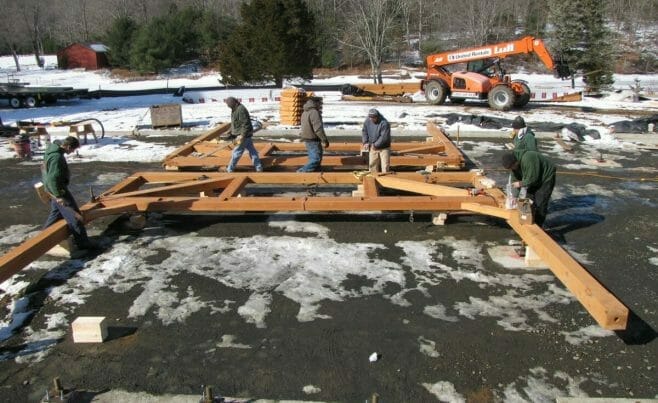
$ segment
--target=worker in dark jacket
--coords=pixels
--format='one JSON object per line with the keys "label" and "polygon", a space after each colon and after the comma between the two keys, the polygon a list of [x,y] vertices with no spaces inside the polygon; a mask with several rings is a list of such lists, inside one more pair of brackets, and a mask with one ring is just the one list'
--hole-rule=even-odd
{"label": "worker in dark jacket", "polygon": [[513,134],[513,142],[515,151],[519,150],[538,151],[537,146],[535,135],[531,129],[527,127],[525,121],[521,116],[517,116],[512,122]]}
{"label": "worker in dark jacket", "polygon": [[49,193],[51,210],[43,228],[48,227],[60,219],[64,218],[74,238],[76,246],[80,249],[96,249],[97,245],[89,240],[81,213],[75,200],[68,188],[70,180],[70,174],[66,160],[65,155],[74,152],[80,145],[78,139],[74,137],[68,137],[62,141],[55,140],[47,147],[44,157],[42,179],[45,190]]}
{"label": "worker in dark jacket", "polygon": [[257,172],[263,172],[263,167],[257,151],[253,144],[253,128],[248,110],[235,97],[229,97],[224,101],[231,110],[231,138],[236,146],[233,150],[231,160],[227,168],[227,172],[233,172],[238,161],[246,149],[248,151],[253,164]]}
{"label": "worker in dark jacket", "polygon": [[391,132],[389,122],[380,114],[378,110],[373,108],[368,112],[368,116],[363,124],[362,133],[362,139],[363,147],[369,151],[369,170],[373,173],[382,172],[384,173],[389,172],[390,160]]}
{"label": "worker in dark jacket", "polygon": [[541,227],[546,219],[549,202],[555,184],[556,176],[556,169],[554,165],[548,158],[536,151],[520,150],[512,152],[506,153],[502,156],[502,164],[505,169],[510,169],[516,180],[512,184],[513,187],[520,190],[519,198],[527,198],[532,200],[532,210],[535,223]]}
{"label": "worker in dark jacket", "polygon": [[308,155],[308,162],[297,170],[297,172],[310,172],[319,171],[323,155],[323,148],[329,148],[329,143],[323,127],[323,121],[320,113],[318,109],[318,105],[315,99],[309,98],[303,107],[303,112],[301,116],[301,131],[300,136],[305,145]]}

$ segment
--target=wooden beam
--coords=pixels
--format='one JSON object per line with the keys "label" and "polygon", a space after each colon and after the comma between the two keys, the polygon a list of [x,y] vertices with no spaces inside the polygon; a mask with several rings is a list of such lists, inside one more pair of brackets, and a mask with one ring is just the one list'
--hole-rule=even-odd
{"label": "wooden beam", "polygon": [[412,94],[418,92],[420,89],[420,81],[412,83],[374,84],[361,83],[355,84],[350,84],[355,87],[356,87],[369,94],[375,95],[379,95],[400,96],[411,93]]}
{"label": "wooden beam", "polygon": [[195,150],[195,146],[199,143],[211,140],[217,138],[222,134],[230,130],[230,123],[221,124],[173,151],[173,152],[167,155],[164,160],[164,165],[169,165],[168,160],[172,159],[179,156],[183,156],[191,154]]}
{"label": "wooden beam", "polygon": [[436,154],[441,153],[446,149],[444,144],[427,143],[423,143],[423,145],[417,145],[396,151],[393,152],[404,153],[428,153],[428,154],[432,153]]}
{"label": "wooden beam", "polygon": [[227,200],[238,195],[247,185],[250,181],[248,177],[244,177],[240,178],[236,178],[232,180],[229,184],[222,192],[218,197],[223,200]]}
{"label": "wooden beam", "polygon": [[[361,184],[361,179],[352,172],[318,172],[308,173],[286,172],[266,172],[262,173],[252,172],[235,172],[231,173],[209,172],[177,172],[155,171],[142,171],[132,176],[137,176],[144,179],[143,184],[151,185],[158,183],[169,184],[208,179],[228,179],[246,176],[255,184],[290,184],[305,185],[313,183],[338,184]],[[396,172],[390,176],[424,183],[437,184],[461,184],[473,187],[474,179],[480,177],[480,173],[467,171],[456,172],[436,172],[423,174],[416,172]]]}
{"label": "wooden beam", "polygon": [[68,237],[69,233],[67,223],[63,220],[59,220],[49,227],[43,230],[38,234],[19,245],[13,248],[0,257],[0,284],[29,264],[44,254],[53,247]]}
{"label": "wooden beam", "polygon": [[518,210],[508,210],[495,206],[483,205],[476,203],[466,202],[461,204],[462,209],[468,211],[474,212],[490,216],[501,218],[508,220],[513,216],[511,215],[518,214]]}
{"label": "wooden beam", "polygon": [[610,330],[626,330],[629,313],[629,309],[599,282],[583,267],[538,226],[534,224],[528,225],[521,224],[518,217],[513,217],[507,222],[521,237],[549,266],[551,270],[556,276],[575,296],[602,328]]}
{"label": "wooden beam", "polygon": [[[428,123],[428,130],[433,132],[432,137],[433,141],[423,143],[419,142],[394,142],[391,147],[392,153],[390,163],[392,167],[402,169],[424,168],[428,166],[435,166],[443,170],[448,169],[462,169],[465,164],[465,157],[442,130]],[[213,131],[205,134],[173,152],[166,157],[163,164],[167,170],[185,169],[210,170],[228,165],[231,157],[231,145],[220,145],[212,139],[218,138],[218,128]],[[304,144],[299,142],[289,143],[261,143],[253,143],[263,161],[263,165],[269,167],[281,167],[289,170],[296,169],[307,162]],[[367,168],[367,160],[361,156],[361,142],[351,143],[334,143],[326,150],[323,160],[323,166],[339,169]],[[252,163],[248,155],[244,155],[236,164],[241,168],[251,167]],[[344,155],[349,152],[353,155]],[[223,128],[223,132],[229,129]]]}
{"label": "wooden beam", "polygon": [[465,197],[470,196],[469,190],[435,184],[413,181],[392,176],[377,176],[376,181],[382,186],[388,188],[416,193],[433,196],[460,196]]}
{"label": "wooden beam", "polygon": [[461,150],[454,144],[442,128],[438,127],[434,122],[428,121],[427,125],[427,129],[431,136],[437,141],[442,142],[445,146],[445,152],[449,155],[459,155],[463,157]]}
{"label": "wooden beam", "polygon": [[233,180],[226,178],[215,178],[203,180],[191,181],[153,188],[122,193],[116,193],[103,197],[104,200],[121,197],[123,198],[127,197],[140,196],[150,197],[184,195],[192,193],[198,193],[202,191],[210,191],[216,189],[224,188],[230,184]]}
{"label": "wooden beam", "polygon": [[435,197],[431,196],[382,196],[370,198],[356,198],[349,196],[277,197],[259,196],[241,197],[134,197],[123,199],[111,199],[102,201],[103,208],[123,208],[134,205],[139,212],[154,211],[186,211],[216,213],[240,211],[251,212],[267,212],[286,211],[290,212],[317,211],[327,211],[331,212],[344,210],[353,211],[425,211],[429,212],[440,211],[462,211],[462,203],[471,202],[486,205],[493,205],[494,201],[490,198],[485,196],[468,197],[452,196]]}
{"label": "wooden beam", "polygon": [[107,216],[116,215],[128,212],[136,212],[140,210],[135,203],[129,199],[121,199],[121,202],[113,204],[111,207],[107,207],[106,204],[99,204],[94,208],[89,209],[85,209],[84,206],[81,208],[85,222],[89,222],[99,218]]}
{"label": "wooden beam", "polygon": [[107,196],[116,193],[133,191],[138,189],[148,181],[145,178],[138,174],[133,174],[112,187],[106,191],[102,193],[103,196]]}
{"label": "wooden beam", "polygon": [[258,151],[259,158],[263,159],[265,157],[278,150],[277,146],[271,143],[269,143],[261,147]]}
{"label": "wooden beam", "polygon": [[369,198],[374,198],[379,196],[379,193],[377,183],[374,177],[372,176],[366,176],[363,180],[363,185],[364,197]]}

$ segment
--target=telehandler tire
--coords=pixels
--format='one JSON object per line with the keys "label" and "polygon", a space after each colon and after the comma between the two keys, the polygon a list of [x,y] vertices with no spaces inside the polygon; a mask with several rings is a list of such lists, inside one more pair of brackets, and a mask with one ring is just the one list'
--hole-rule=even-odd
{"label": "telehandler tire", "polygon": [[510,88],[504,85],[498,85],[491,90],[488,95],[488,100],[489,106],[493,109],[503,111],[507,111],[511,109],[514,105],[516,97],[514,91]]}
{"label": "telehandler tire", "polygon": [[447,94],[448,90],[446,85],[441,81],[432,80],[428,82],[425,86],[425,95],[426,99],[430,104],[435,105],[442,105],[445,101]]}
{"label": "telehandler tire", "polygon": [[513,106],[519,108],[525,106],[529,101],[531,97],[531,91],[529,87],[526,83],[519,81],[513,81],[513,84],[516,84],[522,87],[524,93],[520,94],[516,94],[516,99]]}

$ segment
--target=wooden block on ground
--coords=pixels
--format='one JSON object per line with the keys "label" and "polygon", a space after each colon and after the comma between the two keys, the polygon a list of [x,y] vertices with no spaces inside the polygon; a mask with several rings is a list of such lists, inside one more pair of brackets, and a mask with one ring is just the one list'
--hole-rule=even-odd
{"label": "wooden block on ground", "polygon": [[526,246],[525,253],[524,262],[525,260],[526,267],[539,268],[546,268],[547,266],[545,262],[539,256],[530,246]]}
{"label": "wooden block on ground", "polygon": [[75,250],[75,246],[70,238],[68,238],[57,245],[56,245],[45,253],[50,256],[66,258],[70,258],[71,252]]}
{"label": "wooden block on ground", "polygon": [[432,213],[432,223],[435,225],[445,225],[445,222],[447,218],[447,213]]}
{"label": "wooden block on ground", "polygon": [[107,326],[105,317],[100,317],[82,316],[75,319],[72,324],[73,339],[74,343],[102,343],[107,337]]}
{"label": "wooden block on ground", "polygon": [[555,140],[564,150],[569,152],[572,151],[573,147],[564,142],[561,138],[556,138]]}

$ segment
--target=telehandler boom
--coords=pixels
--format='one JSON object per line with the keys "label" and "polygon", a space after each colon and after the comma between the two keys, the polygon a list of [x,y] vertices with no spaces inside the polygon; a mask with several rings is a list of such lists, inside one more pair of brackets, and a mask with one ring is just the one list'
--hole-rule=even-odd
{"label": "telehandler boom", "polygon": [[[487,99],[490,107],[497,110],[508,110],[514,107],[521,107],[527,104],[530,99],[531,92],[526,82],[522,80],[512,80],[500,66],[500,60],[512,55],[535,53],[547,68],[553,71],[555,76],[564,79],[571,75],[568,65],[560,59],[553,59],[542,40],[529,36],[517,40],[434,54],[427,56],[427,75],[421,82],[421,87],[424,91],[428,102],[435,105],[442,105],[449,96],[451,103],[463,103],[465,99]],[[446,67],[461,63],[467,63],[467,71],[452,72]]]}

